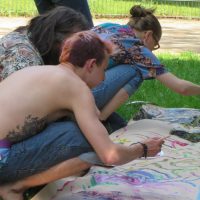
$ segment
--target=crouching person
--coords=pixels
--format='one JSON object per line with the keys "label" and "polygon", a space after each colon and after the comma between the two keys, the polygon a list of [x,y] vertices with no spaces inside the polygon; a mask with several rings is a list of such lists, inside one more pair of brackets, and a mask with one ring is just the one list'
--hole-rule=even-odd
{"label": "crouching person", "polygon": [[[14,73],[0,83],[0,103],[1,107],[0,118],[0,196],[5,200],[19,200],[23,199],[23,191],[31,187],[48,183],[58,179],[76,174],[88,168],[96,162],[88,162],[88,158],[87,153],[96,152],[102,165],[121,165],[142,156],[154,156],[160,151],[163,143],[163,138],[154,138],[143,141],[129,147],[114,143],[111,141],[105,128],[98,118],[99,112],[95,104],[93,96],[90,89],[104,80],[104,72],[108,62],[109,56],[112,52],[112,45],[100,39],[96,34],[89,31],[76,33],[65,41],[60,59],[60,64],[56,66],[38,66],[25,68]],[[59,119],[67,116],[73,112],[76,121],[63,121]]]}

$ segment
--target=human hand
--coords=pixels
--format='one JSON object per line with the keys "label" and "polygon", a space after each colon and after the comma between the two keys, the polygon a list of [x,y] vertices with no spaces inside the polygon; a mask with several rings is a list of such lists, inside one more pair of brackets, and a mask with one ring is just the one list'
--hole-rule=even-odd
{"label": "human hand", "polygon": [[157,155],[161,150],[163,143],[164,145],[164,140],[170,136],[166,136],[168,137],[155,137],[147,139],[141,142],[142,143],[146,145],[147,147],[147,157],[151,157]]}

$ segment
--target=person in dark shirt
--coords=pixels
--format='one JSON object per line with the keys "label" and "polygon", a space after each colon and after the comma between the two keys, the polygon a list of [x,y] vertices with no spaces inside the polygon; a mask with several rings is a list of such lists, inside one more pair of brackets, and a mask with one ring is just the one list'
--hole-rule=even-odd
{"label": "person in dark shirt", "polygon": [[58,6],[66,6],[71,8],[77,11],[82,13],[85,16],[89,23],[90,27],[94,26],[93,25],[92,17],[90,11],[89,6],[87,0],[34,0],[39,13],[42,14]]}

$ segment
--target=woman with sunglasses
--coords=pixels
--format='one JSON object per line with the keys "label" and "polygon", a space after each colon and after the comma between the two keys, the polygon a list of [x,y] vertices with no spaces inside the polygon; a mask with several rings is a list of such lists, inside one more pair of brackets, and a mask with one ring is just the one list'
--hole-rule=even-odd
{"label": "woman with sunglasses", "polygon": [[[106,77],[103,83],[93,90],[93,93],[95,97],[96,103],[101,111],[100,119],[103,121],[110,118],[113,123],[119,125],[116,129],[126,124],[117,116],[117,121],[113,122],[113,112],[131,96],[139,87],[144,80],[151,79],[156,79],[172,90],[183,95],[196,95],[200,94],[200,86],[194,84],[190,82],[180,79],[169,72],[167,70],[160,62],[152,52],[160,47],[159,42],[161,38],[162,32],[161,26],[158,20],[154,15],[154,10],[150,9],[146,9],[140,6],[136,5],[129,10],[131,15],[128,24],[124,25],[109,23],[102,24],[93,28],[93,30],[102,38],[112,41],[116,46],[116,52],[110,59],[109,65],[106,72]],[[116,114],[114,114],[114,118],[116,118]],[[99,95],[100,91],[102,95]]]}

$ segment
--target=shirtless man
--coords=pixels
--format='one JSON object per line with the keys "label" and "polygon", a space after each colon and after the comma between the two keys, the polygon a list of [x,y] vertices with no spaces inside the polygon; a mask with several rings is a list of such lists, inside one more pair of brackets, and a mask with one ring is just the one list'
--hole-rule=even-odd
{"label": "shirtless man", "polygon": [[[75,174],[89,168],[92,164],[85,161],[83,154],[88,152],[95,151],[104,165],[121,165],[142,156],[155,156],[161,149],[164,138],[151,138],[129,147],[118,144],[114,144],[109,137],[107,131],[98,118],[99,112],[96,106],[92,95],[90,89],[100,83],[104,78],[104,71],[108,61],[109,56],[112,51],[112,45],[99,39],[97,35],[89,31],[77,33],[65,41],[60,59],[60,65],[56,66],[45,66],[29,67],[18,71],[13,74],[0,83],[0,104],[1,106],[0,119],[0,196],[5,200],[23,200],[22,194],[24,190],[30,187],[48,183],[55,180]],[[62,117],[67,115],[68,111],[73,113],[78,124],[72,121],[54,122]]]}

